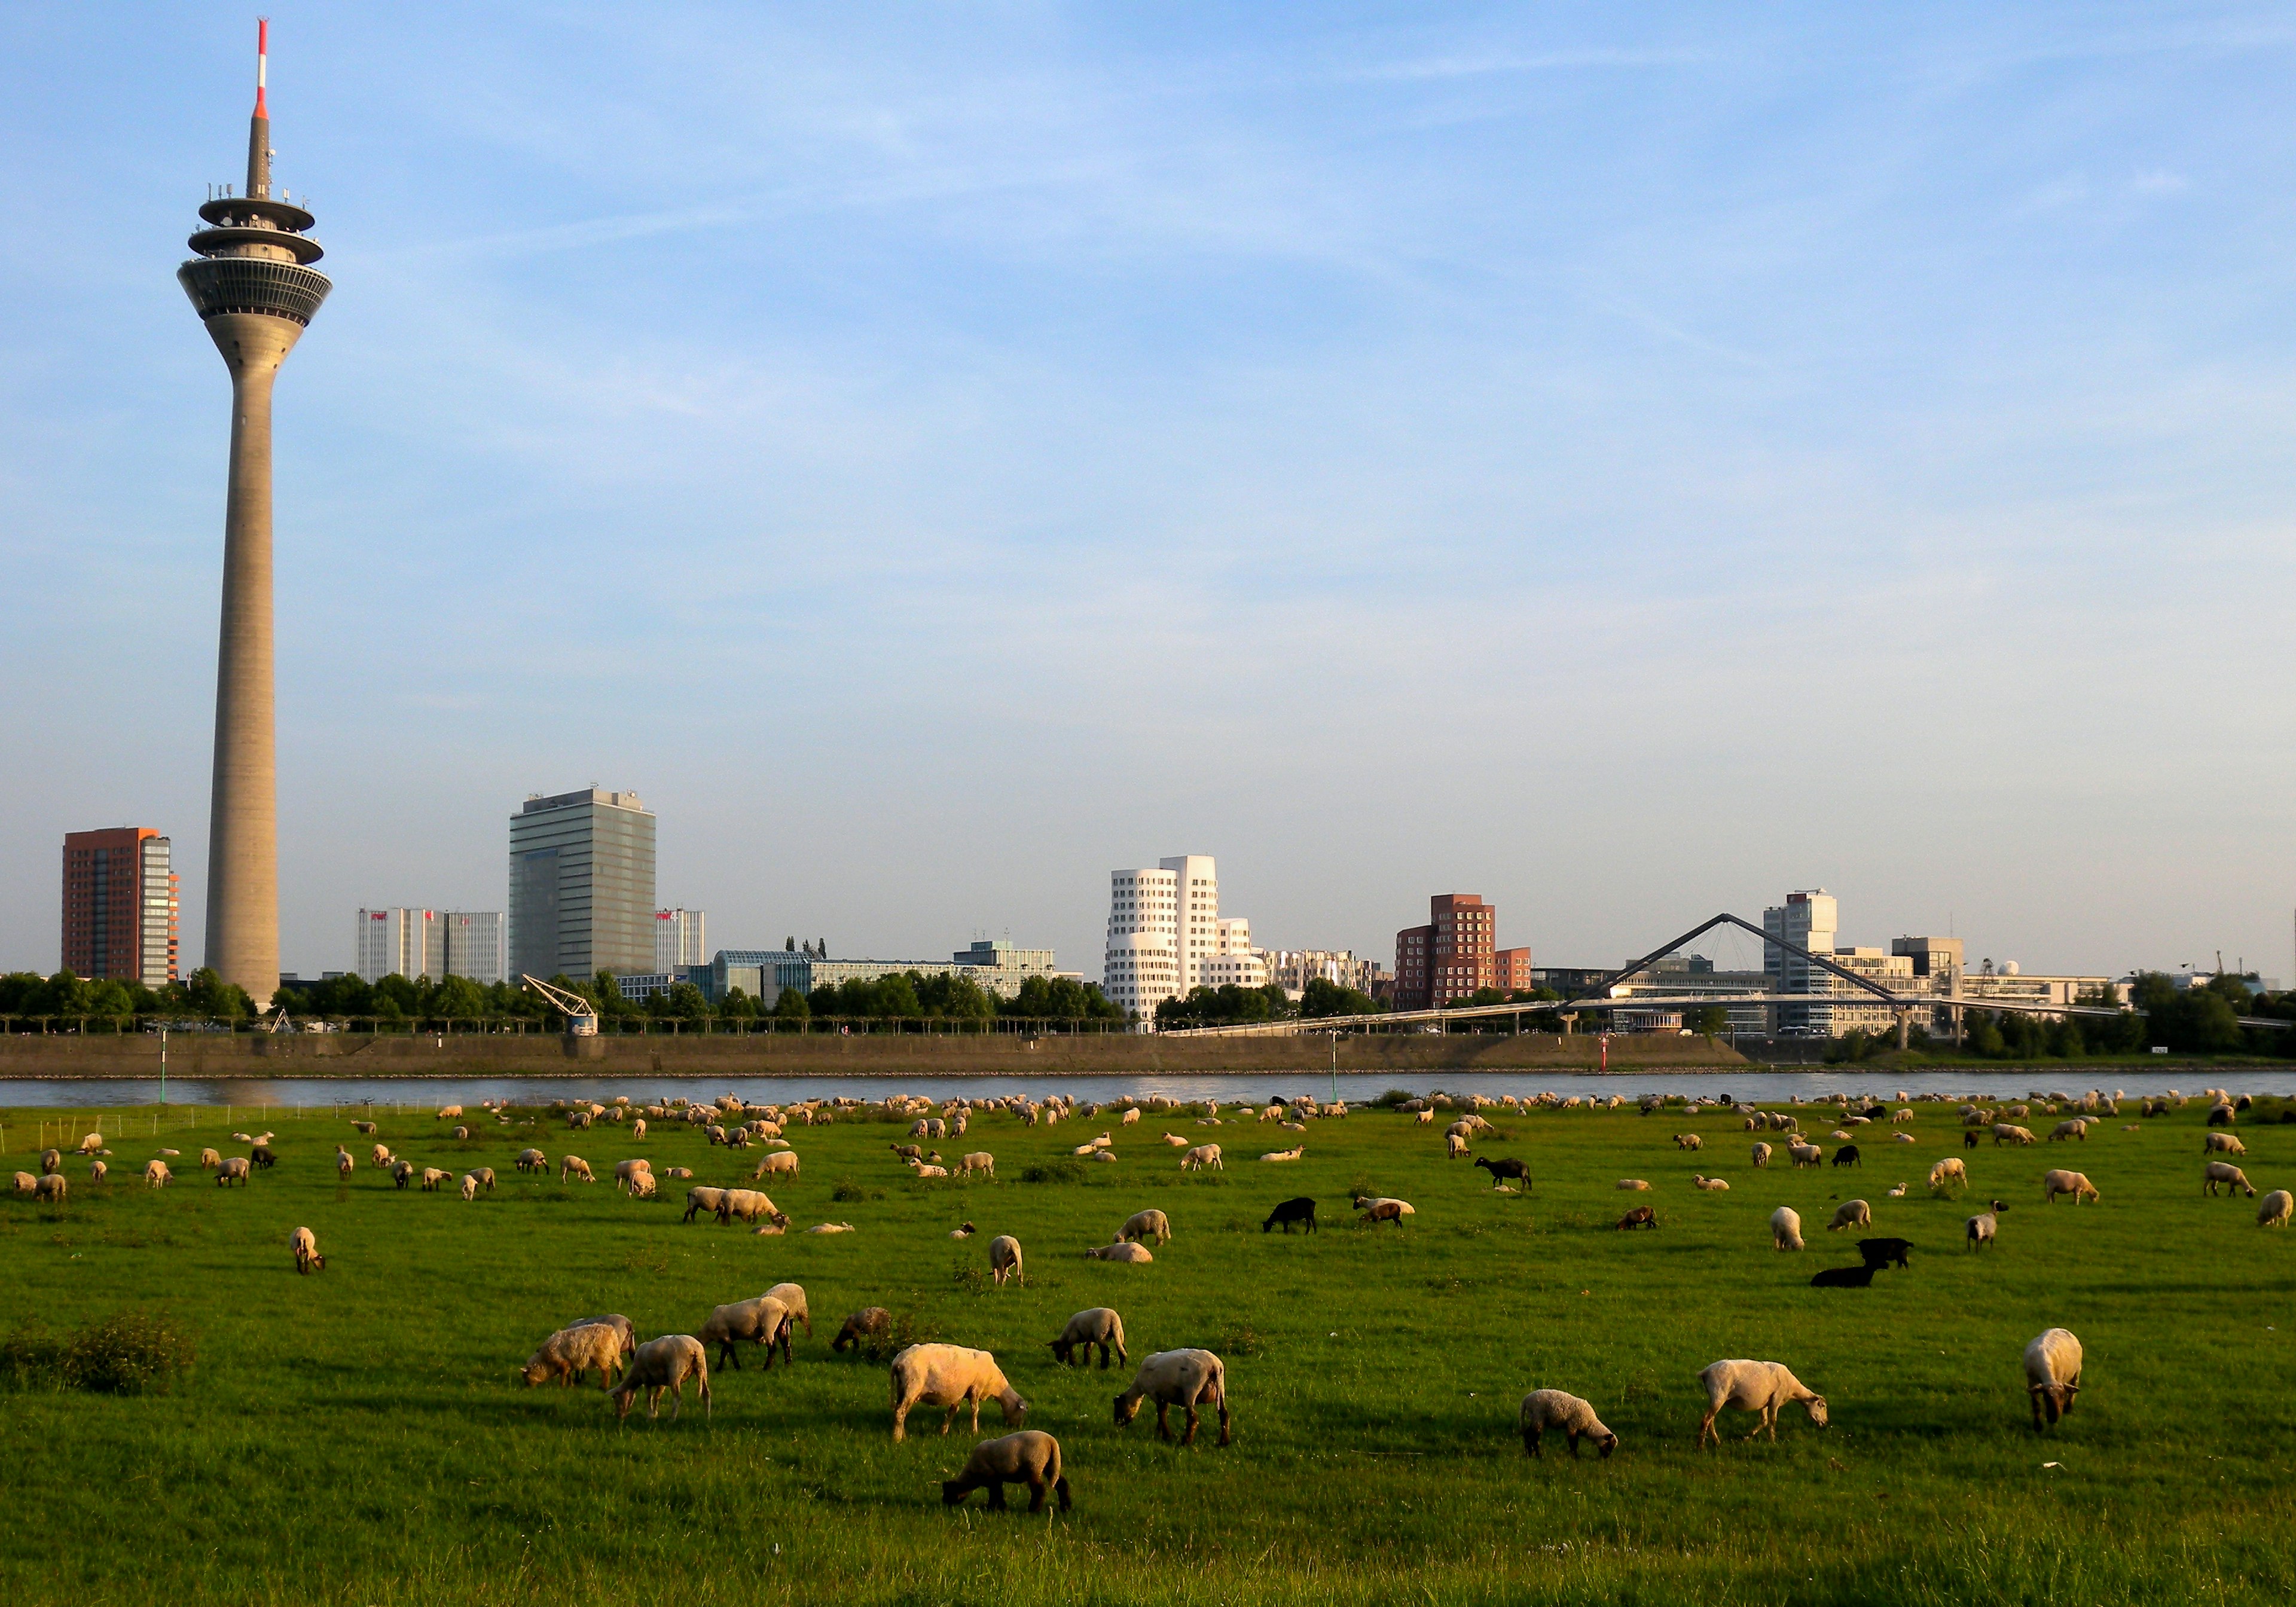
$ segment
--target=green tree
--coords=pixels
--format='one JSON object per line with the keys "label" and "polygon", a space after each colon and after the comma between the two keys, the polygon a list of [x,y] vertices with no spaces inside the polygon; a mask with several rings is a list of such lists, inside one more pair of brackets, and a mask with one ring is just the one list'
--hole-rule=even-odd
{"label": "green tree", "polygon": [[1711,1038],[1729,1029],[1730,1022],[1728,1009],[1718,1004],[1692,1007],[1684,1013],[1684,1026],[1692,1032]]}
{"label": "green tree", "polygon": [[783,988],[777,997],[771,1014],[777,1022],[801,1024],[808,1021],[811,1013],[807,996],[795,988]]}
{"label": "green tree", "polygon": [[450,975],[441,980],[426,1002],[426,1013],[452,1020],[475,1020],[486,1013],[488,1002],[484,988],[470,979]]}
{"label": "green tree", "polygon": [[1320,1019],[1336,1016],[1371,1014],[1378,1012],[1377,1004],[1365,993],[1320,977],[1309,980],[1299,1005],[1299,1015],[1304,1019]]}

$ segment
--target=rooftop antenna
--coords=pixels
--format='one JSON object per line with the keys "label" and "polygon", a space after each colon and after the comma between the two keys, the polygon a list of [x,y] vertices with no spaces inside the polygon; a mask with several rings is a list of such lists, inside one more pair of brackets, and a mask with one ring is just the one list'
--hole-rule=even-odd
{"label": "rooftop antenna", "polygon": [[269,197],[269,164],[268,116],[266,100],[268,18],[259,18],[256,102],[250,122],[248,168],[248,191],[250,198],[259,199]]}

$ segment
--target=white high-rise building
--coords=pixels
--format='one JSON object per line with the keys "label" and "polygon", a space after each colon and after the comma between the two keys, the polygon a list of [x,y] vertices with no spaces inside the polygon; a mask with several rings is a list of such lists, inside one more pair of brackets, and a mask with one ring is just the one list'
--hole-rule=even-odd
{"label": "white high-rise building", "polygon": [[504,912],[448,911],[439,918],[445,941],[445,972],[488,987],[506,980],[506,919]]}
{"label": "white high-rise building", "polygon": [[435,911],[403,907],[362,908],[357,914],[353,972],[369,982],[394,974],[414,980],[436,980],[446,972],[446,955],[441,916]]}
{"label": "white high-rise building", "polygon": [[686,966],[707,964],[709,959],[704,939],[704,911],[680,908],[655,910],[654,914],[654,972],[669,973]]}
{"label": "white high-rise building", "polygon": [[[1264,959],[1250,949],[1248,920],[1219,917],[1216,862],[1211,856],[1184,856],[1163,858],[1158,867],[1111,872],[1111,899],[1103,987],[1109,998],[1147,1022],[1162,999],[1186,996],[1193,988],[1233,981],[1257,987],[1267,980]],[[1257,981],[1242,983],[1256,968]]]}
{"label": "white high-rise building", "polygon": [[[1791,892],[1784,906],[1766,908],[1762,921],[1766,936],[1781,939],[1811,954],[1832,956],[1838,945],[1838,901],[1823,889]],[[1775,944],[1765,944],[1763,966],[1774,991],[1791,994],[1824,994],[1838,991],[1838,978]],[[1831,1036],[1834,1007],[1822,1003],[1778,1005],[1776,1014],[1779,1031]]]}

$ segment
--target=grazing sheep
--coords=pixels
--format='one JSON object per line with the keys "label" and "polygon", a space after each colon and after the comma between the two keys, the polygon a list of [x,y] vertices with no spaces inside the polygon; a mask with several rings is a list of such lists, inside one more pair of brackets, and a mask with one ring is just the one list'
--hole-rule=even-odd
{"label": "grazing sheep", "polygon": [[356,1120],[351,1123],[356,1132],[363,1136],[371,1136],[376,1131],[377,1126],[376,1122],[366,1120]]}
{"label": "grazing sheep", "polygon": [[299,1226],[291,1234],[290,1245],[299,1275],[304,1275],[315,1270],[324,1270],[326,1259],[317,1251],[316,1236],[308,1226]]}
{"label": "grazing sheep", "polygon": [[1120,1315],[1112,1308],[1102,1307],[1078,1312],[1070,1318],[1062,1335],[1049,1343],[1057,1363],[1072,1365],[1078,1346],[1084,1349],[1083,1360],[1089,1365],[1093,1346],[1099,1347],[1101,1370],[1110,1369],[1111,1348],[1116,1360],[1128,1364]]}
{"label": "grazing sheep", "polygon": [[248,1159],[242,1157],[232,1157],[222,1161],[217,1168],[216,1180],[219,1188],[235,1180],[242,1188],[248,1185],[251,1172],[251,1165]]}
{"label": "grazing sheep", "polygon": [[1001,1287],[1009,1277],[1025,1286],[1022,1250],[1018,1239],[1009,1234],[1001,1234],[992,1240],[988,1249],[993,1283]]}
{"label": "grazing sheep", "polygon": [[639,1345],[615,1397],[618,1421],[625,1419],[639,1389],[648,1390],[649,1419],[657,1418],[660,1396],[667,1388],[676,1398],[673,1422],[682,1415],[684,1385],[688,1378],[696,1380],[698,1395],[705,1407],[705,1418],[711,1415],[711,1399],[706,1349],[697,1339],[685,1335],[666,1335]]}
{"label": "grazing sheep", "polygon": [[1797,1168],[1806,1166],[1814,1168],[1822,1164],[1825,1154],[1821,1145],[1798,1140],[1788,1146],[1792,1168]]}
{"label": "grazing sheep", "polygon": [[1400,1226],[1403,1218],[1415,1214],[1414,1207],[1400,1200],[1384,1197],[1356,1197],[1352,1202],[1358,1214],[1358,1222],[1368,1224],[1391,1220]]}
{"label": "grazing sheep", "polygon": [[737,1218],[745,1223],[753,1225],[764,1218],[785,1226],[787,1219],[767,1195],[758,1192],[742,1189],[721,1190],[716,1210],[719,1225],[726,1225]]}
{"label": "grazing sheep", "polygon": [[1841,1146],[1832,1159],[1831,1165],[1837,1168],[1845,1165],[1862,1167],[1862,1158],[1858,1149],[1854,1144],[1845,1144]]}
{"label": "grazing sheep", "polygon": [[1306,1231],[1312,1234],[1316,1231],[1316,1202],[1312,1197],[1299,1197],[1277,1203],[1263,1224],[1263,1234],[1280,1224],[1288,1236],[1295,1221],[1304,1223]]}
{"label": "grazing sheep", "polygon": [[1996,1201],[1994,1209],[1967,1218],[1965,1222],[1965,1242],[1972,1250],[1980,1250],[1996,1242],[1997,1232],[1997,1218],[1999,1210],[2004,1208]]}
{"label": "grazing sheep", "polygon": [[2054,1198],[2061,1194],[2072,1196],[2077,1203],[2100,1200],[2099,1192],[2082,1173],[2054,1168],[2046,1174],[2043,1180],[2045,1203],[2053,1203]]}
{"label": "grazing sheep", "polygon": [[[31,1198],[36,1195],[39,1180],[36,1175],[18,1170],[13,1177],[12,1193],[16,1198]],[[155,1160],[147,1166],[146,1172],[147,1182],[150,1178],[152,1167],[159,1167],[161,1172],[165,1173],[165,1168]]]}
{"label": "grazing sheep", "polygon": [[[1696,1151],[1702,1148],[1702,1136],[1693,1133],[1685,1133],[1673,1135],[1673,1141],[1677,1148],[1683,1151]],[[1555,1391],[1540,1391],[1539,1394],[1560,1394]],[[1565,1399],[1575,1399],[1576,1398],[1562,1397]]]}
{"label": "grazing sheep", "polygon": [[1758,1168],[1767,1168],[1773,1153],[1772,1146],[1765,1142],[1757,1142],[1751,1147],[1751,1164]]}
{"label": "grazing sheep", "polygon": [[981,1174],[994,1179],[996,1160],[993,1153],[986,1152],[974,1152],[960,1156],[957,1169],[958,1176],[970,1177]]}
{"label": "grazing sheep", "polygon": [[463,1201],[468,1202],[474,1200],[479,1190],[478,1179],[472,1174],[465,1173],[460,1180],[460,1196]]}
{"label": "grazing sheep", "polygon": [[800,1171],[800,1157],[794,1150],[783,1150],[769,1152],[764,1155],[752,1175],[752,1181],[761,1181],[770,1176],[781,1176],[795,1180]]}
{"label": "grazing sheep", "polygon": [[1526,1455],[1540,1456],[1540,1440],[1544,1431],[1559,1431],[1565,1434],[1572,1457],[1578,1458],[1580,1438],[1585,1437],[1595,1446],[1601,1457],[1607,1458],[1617,1447],[1619,1437],[1602,1423],[1589,1402],[1559,1390],[1540,1389],[1525,1395],[1521,1404],[1518,1423]]}
{"label": "grazing sheep", "polygon": [[544,1152],[535,1148],[529,1148],[521,1152],[515,1160],[515,1168],[520,1173],[535,1172],[546,1173],[550,1168],[550,1164]]}
{"label": "grazing sheep", "polygon": [[521,1376],[529,1388],[554,1380],[562,1385],[578,1384],[586,1372],[596,1370],[602,1392],[609,1388],[622,1367],[626,1351],[622,1335],[613,1327],[594,1322],[562,1328],[550,1335],[521,1368]]}
{"label": "grazing sheep", "polygon": [[652,1200],[658,1197],[658,1184],[651,1172],[641,1172],[635,1175],[627,1192],[628,1197],[634,1201]]}
{"label": "grazing sheep", "polygon": [[848,1316],[832,1342],[832,1351],[840,1353],[849,1348],[859,1349],[866,1339],[890,1332],[893,1317],[888,1309],[881,1307],[869,1307]]}
{"label": "grazing sheep", "polygon": [[1857,1242],[1866,1264],[1877,1267],[1892,1265],[1901,1268],[1909,1268],[1908,1256],[1912,1246],[1909,1242],[1902,1238],[1865,1238]]}
{"label": "grazing sheep", "polygon": [[92,1183],[101,1184],[105,1181],[108,1172],[108,1166],[102,1159],[97,1158],[91,1162],[90,1176]]}
{"label": "grazing sheep", "polygon": [[393,1154],[386,1145],[378,1143],[372,1147],[370,1159],[371,1164],[379,1168],[386,1168],[391,1165],[394,1160]]}
{"label": "grazing sheep", "polygon": [[1839,1231],[1853,1226],[1863,1227],[1871,1226],[1872,1215],[1868,1202],[1860,1198],[1841,1202],[1837,1208],[1828,1226],[1828,1231]]}
{"label": "grazing sheep", "polygon": [[2210,1109],[2205,1124],[2210,1127],[2228,1126],[2234,1125],[2234,1107],[2227,1103],[2219,1103]]}
{"label": "grazing sheep", "polygon": [[2051,1425],[2071,1410],[2079,1390],[2083,1362],[2082,1349],[2076,1336],[2062,1328],[2050,1328],[2032,1340],[2023,1351],[2023,1365],[2036,1433],[2045,1431],[2044,1415]]}
{"label": "grazing sheep", "polygon": [[560,1168],[561,1183],[564,1183],[570,1174],[586,1184],[595,1182],[591,1168],[585,1159],[570,1154],[562,1158]]}
{"label": "grazing sheep", "polygon": [[251,1150],[250,1159],[258,1168],[269,1169],[276,1165],[276,1156],[266,1139],[259,1139]]}
{"label": "grazing sheep", "polygon": [[1172,1439],[1168,1421],[1168,1407],[1177,1405],[1185,1412],[1185,1431],[1178,1443],[1192,1445],[1198,1428],[1198,1406],[1210,1403],[1218,1411],[1220,1422],[1219,1446],[1227,1446],[1232,1440],[1231,1419],[1226,1396],[1224,1364],[1216,1354],[1203,1349],[1185,1349],[1152,1354],[1144,1359],[1128,1390],[1114,1398],[1114,1422],[1119,1429],[1135,1421],[1144,1399],[1153,1399],[1157,1406],[1157,1430],[1160,1439]]}
{"label": "grazing sheep", "polygon": [[1799,1213],[1790,1208],[1782,1206],[1774,1211],[1770,1219],[1775,1250],[1800,1251],[1805,1248],[1801,1234],[1801,1224]]}
{"label": "grazing sheep", "polygon": [[2204,1136],[2203,1153],[2225,1153],[2239,1156],[2245,1156],[2245,1144],[2234,1134],[2227,1132],[2211,1132]]}
{"label": "grazing sheep", "polygon": [[1890,1122],[1900,1124],[1911,1123],[1915,1119],[1915,1112],[1909,1108],[1904,1108],[1895,1111],[1890,1117]]}
{"label": "grazing sheep", "polygon": [[1705,1192],[1727,1192],[1730,1186],[1726,1181],[1718,1177],[1710,1177],[1701,1175],[1693,1175],[1693,1183],[1694,1188]]}
{"label": "grazing sheep", "polygon": [[651,1161],[643,1158],[623,1160],[616,1164],[613,1174],[617,1187],[627,1193],[633,1178],[641,1174],[651,1174]]}
{"label": "grazing sheep", "polygon": [[1647,1205],[1631,1209],[1620,1218],[1615,1226],[1618,1231],[1626,1231],[1640,1227],[1647,1227],[1654,1230],[1658,1225],[1654,1209]]}
{"label": "grazing sheep", "polygon": [[1028,1404],[1009,1384],[989,1352],[947,1344],[933,1343],[909,1346],[894,1357],[890,1370],[890,1398],[894,1441],[905,1440],[906,1415],[916,1405],[947,1408],[941,1433],[948,1434],[959,1410],[970,1406],[972,1432],[978,1433],[980,1406],[984,1400],[996,1399],[1008,1426],[1018,1427],[1028,1409]]}
{"label": "grazing sheep", "polygon": [[1072,1507],[1069,1483],[1062,1472],[1062,1452],[1054,1437],[1038,1431],[1024,1431],[977,1444],[957,1478],[942,1482],[944,1505],[960,1505],[972,1490],[986,1488],[989,1493],[988,1506],[994,1511],[1006,1510],[1004,1488],[1005,1483],[1025,1483],[1032,1493],[1029,1512],[1044,1512],[1048,1490],[1056,1496],[1058,1508],[1064,1513]]}
{"label": "grazing sheep", "polygon": [[1191,1147],[1180,1160],[1180,1168],[1183,1171],[1199,1169],[1208,1166],[1215,1169],[1224,1169],[1221,1145],[1214,1144]]}
{"label": "grazing sheep", "polygon": [[1967,1186],[1968,1180],[1965,1165],[1959,1157],[1948,1157],[1941,1160],[1931,1168],[1928,1178],[1928,1185],[1934,1193],[1944,1194],[1955,1186]]}
{"label": "grazing sheep", "polygon": [[2245,1177],[2243,1169],[2228,1162],[2209,1162],[2204,1168],[2204,1193],[2210,1196],[2215,1196],[2222,1185],[2229,1194],[2236,1191],[2243,1192],[2251,1198],[2255,1198],[2256,1191]]}
{"label": "grazing sheep", "polygon": [[436,1119],[441,1120],[463,1118],[463,1107],[459,1104],[451,1104],[439,1108]]}
{"label": "grazing sheep", "polygon": [[201,1170],[212,1170],[221,1165],[222,1158],[217,1151],[212,1148],[204,1147],[200,1151],[199,1163]]}
{"label": "grazing sheep", "polygon": [[68,1193],[68,1179],[59,1172],[40,1177],[35,1180],[33,1194],[37,1202],[50,1204],[61,1204],[65,1201]]}
{"label": "grazing sheep", "polygon": [[2296,1195],[2285,1189],[2274,1191],[2266,1195],[2259,1209],[2257,1218],[2259,1226],[2286,1226],[2296,1212]]}
{"label": "grazing sheep", "polygon": [[434,1168],[424,1168],[420,1175],[420,1186],[422,1192],[434,1192],[443,1184],[452,1181],[452,1173],[447,1170]]}
{"label": "grazing sheep", "polygon": [[1866,1288],[1870,1286],[1877,1269],[1872,1263],[1862,1263],[1855,1267],[1842,1267],[1822,1269],[1810,1279],[1810,1286],[1823,1288],[1845,1287]]}
{"label": "grazing sheep", "polygon": [[39,1158],[40,1175],[44,1177],[57,1174],[62,1163],[62,1153],[57,1148],[47,1148],[41,1152]]}
{"label": "grazing sheep", "polygon": [[2074,1140],[2085,1142],[2087,1120],[2079,1117],[2058,1122],[2047,1136],[2050,1142]]}
{"label": "grazing sheep", "polygon": [[1145,1245],[1119,1240],[1106,1246],[1089,1248],[1083,1253],[1087,1257],[1105,1261],[1132,1264],[1149,1264],[1154,1258]]}
{"label": "grazing sheep", "polygon": [[[155,1159],[147,1162],[143,1174],[144,1179],[149,1187],[157,1188],[166,1186],[171,1180],[171,1173],[164,1161]],[[24,1175],[19,1174],[20,1178]]]}
{"label": "grazing sheep", "polygon": [[1700,1427],[1698,1443],[1702,1447],[1710,1434],[1718,1448],[1721,1440],[1715,1421],[1725,1408],[1759,1412],[1757,1425],[1745,1438],[1751,1441],[1767,1428],[1775,1444],[1776,1416],[1783,1406],[1795,1403],[1802,1404],[1814,1425],[1823,1430],[1829,1421],[1825,1398],[1803,1386],[1785,1365],[1775,1362],[1734,1359],[1713,1362],[1700,1373],[1709,1404]]}
{"label": "grazing sheep", "polygon": [[1124,1223],[1118,1236],[1119,1240],[1140,1242],[1152,1241],[1160,1245],[1169,1241],[1171,1231],[1168,1217],[1161,1209],[1149,1209],[1136,1213]]}
{"label": "grazing sheep", "polygon": [[1526,1163],[1519,1159],[1508,1158],[1495,1160],[1488,1158],[1477,1158],[1473,1164],[1478,1168],[1489,1172],[1495,1188],[1506,1179],[1513,1179],[1521,1183],[1527,1191],[1531,1182]]}
{"label": "grazing sheep", "polygon": [[1470,1146],[1466,1137],[1455,1134],[1446,1136],[1447,1158],[1453,1159],[1464,1158],[1470,1154]]}
{"label": "grazing sheep", "polygon": [[775,1347],[779,1344],[785,1365],[793,1363],[791,1342],[791,1315],[781,1301],[766,1295],[715,1308],[696,1335],[705,1346],[714,1343],[718,1346],[718,1364],[720,1369],[729,1365],[739,1370],[738,1342],[747,1341],[763,1346],[765,1370],[770,1372]]}
{"label": "grazing sheep", "polygon": [[570,1129],[586,1129],[592,1127],[594,1120],[592,1114],[586,1111],[568,1111],[567,1119]]}
{"label": "grazing sheep", "polygon": [[687,1208],[681,1219],[682,1223],[691,1223],[698,1213],[707,1212],[714,1216],[719,1212],[726,1190],[708,1186],[695,1186],[687,1192]]}

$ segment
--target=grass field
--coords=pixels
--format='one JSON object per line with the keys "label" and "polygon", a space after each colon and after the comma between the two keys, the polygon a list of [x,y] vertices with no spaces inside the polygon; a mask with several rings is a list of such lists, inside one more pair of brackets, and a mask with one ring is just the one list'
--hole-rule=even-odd
{"label": "grass field", "polygon": [[[197,1362],[168,1392],[124,1396],[29,1387],[0,1397],[9,1496],[0,1581],[21,1600],[343,1603],[1153,1602],[2113,1603],[2287,1599],[2296,1582],[2290,1525],[2292,1236],[2254,1226],[2254,1202],[2202,1197],[2202,1112],[2108,1120],[2087,1143],[1971,1152],[1972,1198],[2011,1201],[1996,1251],[1964,1253],[1968,1202],[1931,1200],[1923,1174],[1961,1143],[1950,1105],[1922,1104],[1914,1146],[1864,1128],[1862,1169],[1755,1172],[1736,1118],[1617,1111],[1505,1114],[1476,1152],[1525,1158],[1536,1186],[1510,1199],[1406,1117],[1369,1112],[1310,1125],[1302,1163],[1261,1165],[1276,1128],[1146,1118],[1083,1183],[1018,1180],[1103,1124],[1029,1129],[1000,1116],[939,1147],[994,1151],[1002,1182],[919,1183],[894,1165],[883,1122],[792,1129],[803,1179],[770,1189],[793,1227],[786,1238],[680,1220],[683,1184],[654,1203],[513,1173],[519,1147],[693,1167],[705,1184],[743,1180],[758,1153],[709,1149],[697,1133],[479,1125],[459,1144],[429,1114],[385,1123],[381,1138],[419,1165],[495,1167],[499,1191],[475,1202],[391,1188],[343,1120],[271,1117],[282,1164],[226,1192],[195,1168],[202,1142],[231,1153],[218,1111],[115,1112],[109,1188],[71,1159],[67,1204],[0,1208],[8,1323],[62,1333],[126,1309],[160,1310],[195,1340]],[[1065,1451],[1077,1505],[1070,1515],[944,1509],[937,1491],[972,1443],[924,1410],[890,1443],[885,1368],[828,1351],[841,1316],[885,1304],[946,1340],[991,1349]],[[788,1279],[806,1285],[816,1324],[792,1369],[715,1373],[715,1417],[618,1427],[597,1390],[523,1390],[511,1370],[565,1319],[624,1311],[644,1337],[696,1329],[709,1308]],[[1202,1345],[1226,1357],[1237,1443],[1179,1449],[1110,1421],[1121,1373],[1056,1368],[1046,1344],[1072,1311],[1103,1303],[1123,1313],[1132,1352]],[[1737,1355],[1784,1361],[1832,1403],[1830,1430],[1784,1414],[1777,1442],[1695,1450],[1701,1366]],[[1520,1396],[1545,1385],[1587,1396],[1622,1440],[1613,1459],[1524,1458],[1514,1429]],[[2032,1433],[2019,1365],[2023,1343],[2051,1324],[2080,1336],[2088,1368],[2078,1410],[2044,1440]],[[1809,1274],[1857,1258],[1823,1223],[1849,1196],[1873,1201],[1875,1233],[1914,1240],[1912,1264],[1861,1291],[1811,1290]],[[1177,1234],[1147,1267],[1103,1265],[1078,1254],[1144,1206],[1166,1209]],[[2254,1112],[2239,1127],[2259,1189],[2296,1185],[2296,1130]],[[1354,1226],[1344,1197],[1358,1186],[1412,1200],[1419,1214],[1403,1229]],[[2037,1179],[2053,1163],[2087,1170],[2103,1201],[2043,1209]],[[1315,1194],[1324,1231],[1262,1236],[1258,1222],[1275,1200]],[[1026,1288],[987,1286],[987,1238],[1007,1231],[1028,1249]],[[1225,1173],[1181,1176],[1165,1129],[1230,1150]],[[1782,1202],[1802,1212],[1809,1252],[1774,1253],[1766,1218]],[[37,1112],[3,1112],[9,1169],[31,1169]],[[161,1144],[184,1150],[174,1187],[148,1192],[134,1176]],[[330,1265],[299,1278],[285,1240],[311,1226]],[[1622,1209],[1655,1204],[1658,1232],[1613,1232]],[[361,1158],[347,1187],[331,1166],[339,1141]],[[1694,1170],[1728,1177],[1728,1194],[1694,1193]],[[859,1231],[810,1238],[793,1230],[827,1219]]]}

